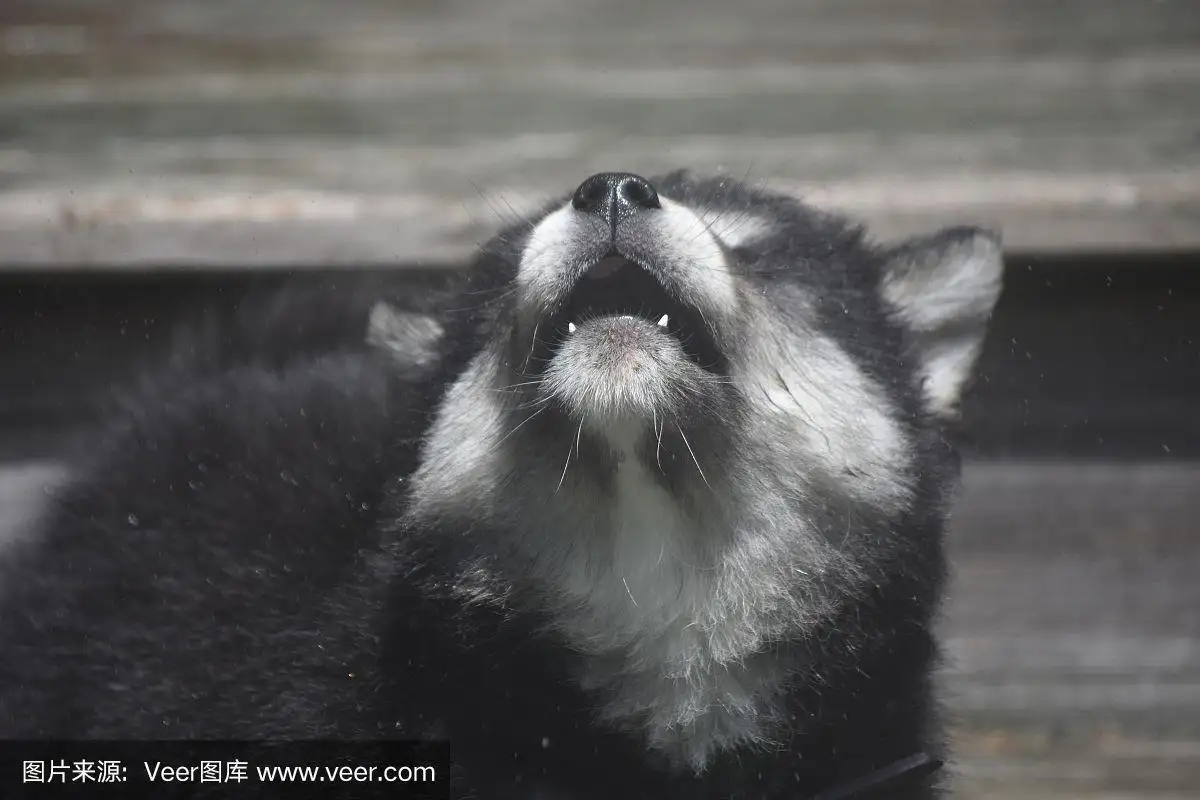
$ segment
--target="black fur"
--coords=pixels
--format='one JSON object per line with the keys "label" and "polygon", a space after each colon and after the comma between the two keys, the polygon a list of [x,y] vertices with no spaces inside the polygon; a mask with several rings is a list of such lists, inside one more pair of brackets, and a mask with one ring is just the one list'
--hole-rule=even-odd
{"label": "black fur", "polygon": [[[460,766],[458,797],[801,798],[920,751],[942,752],[929,680],[938,655],[930,630],[944,574],[940,535],[956,464],[941,427],[921,411],[900,330],[887,319],[874,292],[880,257],[852,227],[814,214],[794,219],[787,257],[821,289],[823,323],[865,370],[884,382],[920,439],[919,501],[889,534],[908,543],[870,577],[872,588],[810,642],[778,642],[803,664],[788,700],[794,731],[781,751],[725,754],[703,778],[672,776],[630,736],[597,729],[591,718],[596,702],[571,681],[572,654],[540,627],[544,621],[537,590],[519,575],[504,576],[505,608],[463,605],[447,588],[467,562],[488,557],[468,548],[460,531],[397,529],[405,485],[435,403],[506,310],[520,228],[502,234],[488,248],[441,316],[448,333],[433,373],[406,371],[361,343],[368,304],[350,279],[319,297],[284,294],[269,300],[265,313],[248,312],[181,341],[173,356],[127,396],[76,466],[76,479],[56,495],[37,538],[5,555],[0,582],[0,735],[6,738],[408,738],[449,735]],[[932,798],[931,781],[885,792],[889,798]],[[314,316],[338,322],[297,336],[293,326]],[[760,253],[764,278],[779,258]],[[498,556],[488,564],[506,575]]]}

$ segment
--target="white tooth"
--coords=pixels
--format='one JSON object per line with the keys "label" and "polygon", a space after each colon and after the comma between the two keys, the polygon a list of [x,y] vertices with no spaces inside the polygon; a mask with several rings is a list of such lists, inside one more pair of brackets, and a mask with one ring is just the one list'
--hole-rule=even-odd
{"label": "white tooth", "polygon": [[569,333],[574,333],[576,329],[576,327],[574,323],[569,322],[568,325],[568,329]]}
{"label": "white tooth", "polygon": [[669,316],[665,314],[658,320],[657,325],[660,327],[666,327],[668,323]]}

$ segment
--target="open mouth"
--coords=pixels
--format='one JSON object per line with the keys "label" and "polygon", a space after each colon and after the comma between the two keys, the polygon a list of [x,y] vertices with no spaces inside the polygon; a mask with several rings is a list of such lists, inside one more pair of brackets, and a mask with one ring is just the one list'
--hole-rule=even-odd
{"label": "open mouth", "polygon": [[701,369],[720,374],[725,371],[725,361],[702,314],[693,306],[678,299],[649,271],[633,261],[617,255],[610,255],[588,269],[556,312],[551,315],[544,340],[551,358],[573,333],[578,325],[600,317],[634,316],[648,321],[676,340],[687,357]]}

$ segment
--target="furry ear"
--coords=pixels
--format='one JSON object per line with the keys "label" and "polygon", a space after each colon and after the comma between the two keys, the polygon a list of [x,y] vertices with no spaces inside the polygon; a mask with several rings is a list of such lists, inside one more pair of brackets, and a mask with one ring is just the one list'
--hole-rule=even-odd
{"label": "furry ear", "polygon": [[910,332],[921,362],[927,407],[939,417],[952,418],[957,412],[957,405],[981,347],[988,322],[1001,292],[1003,269],[1003,253],[999,234],[974,227],[955,227],[906,241],[888,254],[881,283],[882,296],[893,308],[898,318]]}
{"label": "furry ear", "polygon": [[408,365],[425,366],[436,359],[438,344],[443,332],[441,325],[430,315],[397,309],[386,302],[380,301],[370,311],[366,340],[369,345],[389,351],[398,361]]}

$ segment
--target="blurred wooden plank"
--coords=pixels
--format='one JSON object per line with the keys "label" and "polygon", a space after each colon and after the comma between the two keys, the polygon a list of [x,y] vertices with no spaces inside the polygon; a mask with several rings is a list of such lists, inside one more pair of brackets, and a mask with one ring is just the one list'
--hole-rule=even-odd
{"label": "blurred wooden plank", "polygon": [[948,650],[947,697],[955,721],[960,780],[966,798],[1171,798],[1188,796],[1200,782],[1200,584],[1194,578],[1200,568],[1200,463],[1000,462],[968,464],[949,542],[954,571],[943,628]]}
{"label": "blurred wooden plank", "polygon": [[1191,248],[1200,239],[1200,11],[1187,0],[1142,3],[1020,0],[822,0],[689,3],[687,13],[665,4],[521,0],[390,3],[383,0],[202,0],[8,0],[0,11],[0,264],[40,266],[191,264],[346,264],[458,259],[503,219],[568,189],[593,170],[623,168],[649,172],[681,165],[748,176],[861,216],[887,238],[966,219],[1001,226],[1013,248],[1042,250]]}
{"label": "blurred wooden plank", "polygon": [[950,553],[954,571],[943,627],[949,659],[944,681],[955,730],[957,784],[963,797],[981,800],[1048,798],[1175,800],[1193,796],[1200,783],[1200,591],[1200,528],[1200,463],[999,461],[968,464],[951,531]]}

